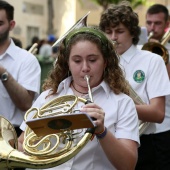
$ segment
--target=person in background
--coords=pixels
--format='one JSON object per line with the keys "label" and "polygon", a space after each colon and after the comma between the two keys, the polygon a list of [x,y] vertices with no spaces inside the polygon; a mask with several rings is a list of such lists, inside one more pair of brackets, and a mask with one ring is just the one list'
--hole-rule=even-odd
{"label": "person in background", "polygon": [[129,82],[129,83],[143,101],[146,104],[137,104],[136,102],[136,107],[138,114],[139,119],[145,122],[150,122],[148,127],[140,137],[141,145],[138,150],[138,160],[137,164],[136,169],[146,170],[169,169],[170,155],[170,151],[166,160],[164,154],[164,153],[166,149],[170,147],[169,140],[165,141],[167,135],[169,135],[168,139],[170,138],[169,132],[161,133],[157,133],[157,125],[164,125],[165,109],[165,96],[170,95],[170,83],[165,64],[161,56],[155,54],[148,51],[138,49],[137,44],[139,40],[140,31],[138,15],[135,13],[128,2],[123,2],[118,5],[112,5],[101,15],[99,27],[101,28],[112,41],[116,42],[115,49],[120,56],[120,64],[125,73],[126,78]]}
{"label": "person in background", "polygon": [[52,58],[52,47],[46,39],[42,39],[44,40],[41,40],[41,46],[39,50],[39,55],[44,59],[48,59]]}
{"label": "person in background", "polygon": [[20,135],[21,131],[19,127],[23,120],[25,111],[27,111],[31,106],[33,102],[38,95],[40,90],[40,75],[41,71],[40,66],[36,58],[32,54],[25,50],[15,45],[13,40],[9,36],[9,32],[12,31],[15,26],[14,15],[14,7],[5,1],[1,0],[0,3],[0,43],[0,115],[4,117],[10,121],[15,128],[18,136]]}
{"label": "person in background", "polygon": [[22,41],[21,43],[20,39],[13,37],[11,37],[14,42],[15,45],[21,48],[22,48]]}
{"label": "person in background", "polygon": [[[86,104],[82,103],[79,103],[80,112],[85,112],[91,117],[95,118],[94,123],[96,126],[94,134],[96,135],[91,142],[90,140],[87,144],[76,156],[65,163],[51,169],[57,170],[64,169],[99,170],[124,169],[126,166],[126,169],[131,170],[135,167],[137,159],[137,150],[139,143],[138,118],[134,103],[130,97],[125,94],[129,94],[129,89],[127,85],[127,82],[119,65],[119,59],[116,55],[111,41],[99,30],[89,27],[83,27],[72,31],[65,37],[59,48],[58,55],[58,59],[49,76],[43,86],[44,90],[35,102],[32,107],[40,108],[45,104],[55,98],[65,95],[73,95],[89,99],[91,95],[88,94],[88,84],[84,78],[86,75],[90,77],[90,85],[94,102]],[[24,140],[24,131],[18,140],[21,147]],[[25,131],[26,125],[24,121],[20,128]],[[80,135],[84,133],[82,131]]]}
{"label": "person in background", "polygon": [[169,25],[169,12],[167,8],[164,5],[160,4],[155,4],[151,6],[150,6],[147,11],[146,14],[146,27],[148,32],[148,36],[152,31],[153,33],[153,34],[150,39],[151,42],[153,40],[151,39],[158,41],[156,42],[161,42],[162,39],[166,31],[168,31]]}
{"label": "person in background", "polygon": [[31,44],[27,46],[26,50],[29,51],[32,46],[36,43],[38,44],[37,47],[36,55],[37,54],[39,54],[39,48],[40,50],[39,44],[39,40],[40,42],[39,37],[35,36],[32,38]]}
{"label": "person in background", "polygon": [[[156,135],[149,141],[154,143],[156,148],[155,152],[152,153],[154,153],[154,157],[156,157],[156,162],[157,160],[156,167],[159,169],[170,169],[170,158],[169,160],[170,154],[170,147],[169,143],[170,139],[170,95],[168,95],[167,97],[166,95],[165,116],[164,121],[160,124],[156,124]],[[167,30],[169,33],[169,12],[166,6],[165,6],[161,4],[155,4],[151,6],[147,9],[146,16],[146,26],[148,33],[153,32],[153,36],[150,38],[149,42],[155,42],[160,43],[162,40]],[[170,44],[167,40],[167,42],[164,46],[170,54]],[[170,78],[170,55],[169,57],[169,61],[167,65],[166,65],[168,72]],[[155,158],[151,157],[153,158],[152,160]],[[170,87],[165,87],[168,88]]]}
{"label": "person in background", "polygon": [[54,35],[49,35],[47,39],[46,41],[46,39],[42,39],[41,42],[41,46],[39,51],[39,55],[46,59],[50,59],[51,58],[53,60],[57,58],[57,51],[58,47],[56,46],[52,47],[53,45],[56,41],[56,39]]}
{"label": "person in background", "polygon": [[55,58],[56,58],[58,48],[57,44],[56,46],[54,46],[52,45],[57,41],[57,38],[53,35],[52,34],[48,36],[48,43],[52,46],[54,47],[52,47],[52,57]]}
{"label": "person in background", "polygon": [[[153,34],[149,40],[149,42],[154,42],[161,43],[166,32],[170,32],[169,27],[170,20],[169,19],[169,12],[166,6],[165,6],[161,4],[155,4],[151,6],[150,6],[147,11],[146,14],[146,27],[148,32],[148,36],[152,31]],[[164,46],[168,51],[170,55],[170,46],[169,39],[165,45],[164,43]],[[170,64],[169,62],[168,65],[167,63],[167,68],[169,76],[170,76]],[[170,62],[170,56],[169,58],[169,61]]]}

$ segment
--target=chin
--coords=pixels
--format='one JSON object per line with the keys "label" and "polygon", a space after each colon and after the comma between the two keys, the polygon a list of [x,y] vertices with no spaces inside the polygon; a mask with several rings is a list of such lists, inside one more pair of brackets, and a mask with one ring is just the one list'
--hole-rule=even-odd
{"label": "chin", "polygon": [[125,52],[119,51],[116,52],[120,55],[121,55]]}

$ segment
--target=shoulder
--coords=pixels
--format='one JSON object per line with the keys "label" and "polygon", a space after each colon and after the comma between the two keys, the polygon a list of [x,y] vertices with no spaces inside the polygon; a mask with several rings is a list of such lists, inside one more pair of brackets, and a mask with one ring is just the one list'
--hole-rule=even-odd
{"label": "shoulder", "polygon": [[47,90],[42,92],[38,97],[33,104],[33,107],[40,107],[49,101],[53,99],[54,95],[50,95],[51,89],[49,89]]}
{"label": "shoulder", "polygon": [[137,51],[136,55],[139,55],[139,57],[144,58],[146,60],[151,61],[149,60],[158,61],[163,61],[163,60],[162,56],[159,55],[155,53],[145,50],[143,50],[137,49]]}
{"label": "shoulder", "polygon": [[120,93],[118,96],[119,101],[123,101],[127,103],[131,102],[130,103],[132,102],[133,104],[133,102],[132,98],[127,95],[123,93]]}
{"label": "shoulder", "polygon": [[132,98],[127,95],[123,93],[116,94],[112,92],[109,93],[111,100],[113,100],[119,104],[122,105],[126,106],[127,104],[128,103],[132,103],[133,106],[133,102]]}
{"label": "shoulder", "polygon": [[36,58],[33,54],[26,50],[18,47],[16,47],[19,54],[24,56],[25,57],[30,57],[30,59],[35,59]]}
{"label": "shoulder", "polygon": [[142,55],[146,55],[150,57],[153,56],[157,56],[158,58],[159,55],[150,51],[140,49],[136,49],[137,53],[141,54]]}
{"label": "shoulder", "polygon": [[120,102],[124,100],[125,101],[130,101],[131,99],[129,96],[123,93],[115,94],[113,90],[109,87],[108,83],[107,83],[104,81],[103,80],[99,87],[102,87],[103,90],[101,92],[103,91],[106,95],[108,99],[109,98],[111,101]]}
{"label": "shoulder", "polygon": [[39,64],[37,57],[33,55],[33,54],[26,50],[18,47],[16,47],[16,54],[15,54],[17,59],[25,63],[34,63]]}

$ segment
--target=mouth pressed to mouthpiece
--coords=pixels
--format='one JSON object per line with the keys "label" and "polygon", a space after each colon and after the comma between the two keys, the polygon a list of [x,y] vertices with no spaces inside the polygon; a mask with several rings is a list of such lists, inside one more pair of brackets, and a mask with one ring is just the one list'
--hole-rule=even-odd
{"label": "mouth pressed to mouthpiece", "polygon": [[93,99],[91,90],[89,80],[90,80],[90,76],[89,75],[85,75],[84,78],[86,80],[88,88],[88,92],[91,102],[93,102]]}
{"label": "mouth pressed to mouthpiece", "polygon": [[84,78],[85,80],[90,79],[90,76],[89,75],[85,75]]}

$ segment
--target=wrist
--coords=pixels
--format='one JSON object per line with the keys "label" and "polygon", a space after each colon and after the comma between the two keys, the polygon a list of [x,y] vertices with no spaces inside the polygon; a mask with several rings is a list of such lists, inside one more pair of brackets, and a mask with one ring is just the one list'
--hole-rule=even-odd
{"label": "wrist", "polygon": [[105,137],[107,133],[107,128],[105,126],[103,131],[99,133],[95,133],[95,134],[97,138],[97,139],[101,139]]}
{"label": "wrist", "polygon": [[7,71],[4,71],[0,76],[1,81],[4,82],[8,80],[9,74]]}

